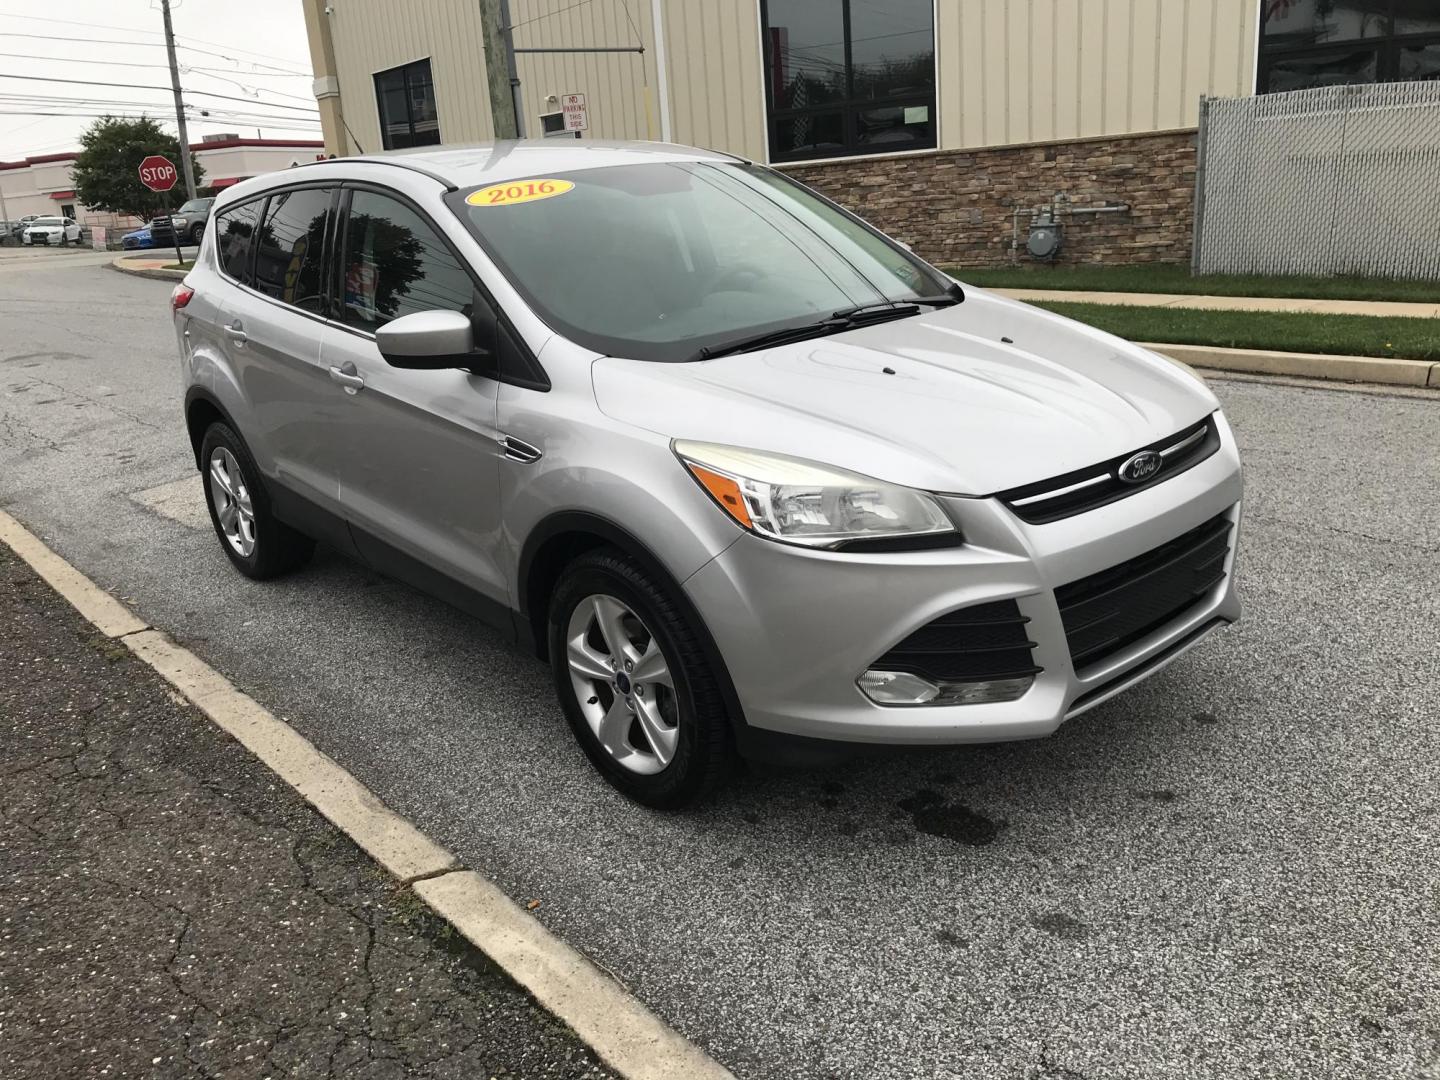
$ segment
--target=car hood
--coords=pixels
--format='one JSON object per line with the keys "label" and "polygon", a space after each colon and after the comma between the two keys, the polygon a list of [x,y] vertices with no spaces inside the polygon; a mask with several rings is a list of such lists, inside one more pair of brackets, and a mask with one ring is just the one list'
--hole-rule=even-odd
{"label": "car hood", "polygon": [[659,363],[604,357],[593,364],[597,405],[608,416],[668,436],[765,450],[818,461],[891,482],[928,490],[977,495],[990,494],[1092,465],[1159,440],[1215,411],[1219,403],[1199,379],[1180,366],[1115,337],[1024,304],[968,287],[964,304],[800,343],[694,363]]}

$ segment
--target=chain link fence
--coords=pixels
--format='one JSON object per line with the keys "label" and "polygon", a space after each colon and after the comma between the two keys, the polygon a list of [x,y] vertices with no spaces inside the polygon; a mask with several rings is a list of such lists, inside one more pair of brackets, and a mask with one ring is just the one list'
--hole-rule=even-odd
{"label": "chain link fence", "polygon": [[1193,270],[1198,273],[1236,273],[1349,275],[1440,280],[1440,81],[1332,87],[1201,102]]}

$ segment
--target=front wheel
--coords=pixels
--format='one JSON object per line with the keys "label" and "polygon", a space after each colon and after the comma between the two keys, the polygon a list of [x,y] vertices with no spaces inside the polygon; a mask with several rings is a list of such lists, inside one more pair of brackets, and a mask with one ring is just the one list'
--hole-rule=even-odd
{"label": "front wheel", "polygon": [[549,648],[558,695],[570,726],[589,759],[611,784],[635,801],[661,809],[678,809],[708,795],[728,773],[733,757],[728,720],[716,679],[695,632],[665,586],[618,550],[603,549],[583,555],[567,568],[554,595],[549,614]]}
{"label": "front wheel", "polygon": [[195,225],[191,230],[189,238],[191,245],[196,246],[200,245],[203,237],[204,229],[204,223]]}

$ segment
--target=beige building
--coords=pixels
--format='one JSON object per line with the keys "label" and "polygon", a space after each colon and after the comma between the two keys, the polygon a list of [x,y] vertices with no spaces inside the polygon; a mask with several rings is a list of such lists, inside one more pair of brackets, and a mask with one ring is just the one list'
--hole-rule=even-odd
{"label": "beige building", "polygon": [[[1432,0],[585,0],[509,0],[522,134],[566,137],[563,102],[583,94],[584,138],[659,139],[714,148],[782,167],[826,191],[935,258],[971,264],[1009,259],[1035,214],[1052,211],[1067,221],[1066,259],[1180,260],[1188,258],[1197,119],[1201,98],[1334,84],[1440,77],[1440,4]],[[304,0],[328,150],[338,153],[489,140],[493,132],[478,0]]]}

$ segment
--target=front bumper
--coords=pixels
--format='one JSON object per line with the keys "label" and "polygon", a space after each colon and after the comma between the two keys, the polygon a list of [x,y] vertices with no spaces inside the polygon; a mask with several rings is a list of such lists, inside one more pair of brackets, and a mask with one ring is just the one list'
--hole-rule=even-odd
{"label": "front bumper", "polygon": [[[1100,508],[1044,525],[1027,525],[996,500],[949,497],[944,501],[968,541],[963,547],[904,553],[850,553],[815,551],[746,535],[684,583],[723,655],[749,727],[789,735],[849,742],[915,745],[1002,741],[1047,736],[1060,724],[1158,670],[1215,628],[1240,616],[1233,572],[1239,533],[1241,476],[1234,436],[1219,413],[1220,448],[1203,462],[1168,480]],[[860,692],[855,679],[898,642],[942,614],[975,604],[1013,599],[1027,618],[1035,664],[1043,669],[1027,693],[1013,702],[951,706],[879,706]],[[1176,618],[1088,667],[1074,667],[1054,589],[1150,551],[1220,515],[1232,521],[1222,580]]]}

